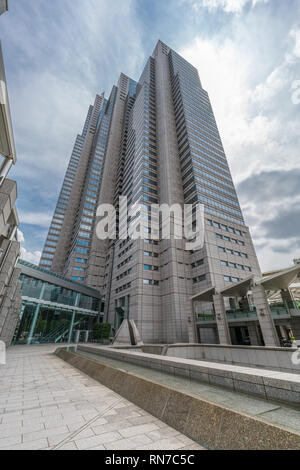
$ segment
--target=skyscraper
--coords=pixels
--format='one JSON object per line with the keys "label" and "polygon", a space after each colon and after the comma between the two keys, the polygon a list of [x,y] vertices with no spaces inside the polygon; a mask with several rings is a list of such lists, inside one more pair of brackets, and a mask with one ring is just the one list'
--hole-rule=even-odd
{"label": "skyscraper", "polygon": [[[89,109],[82,134],[77,137],[42,255],[40,265],[101,290],[105,299],[105,316],[117,329],[123,319],[128,317],[134,320],[145,342],[178,342],[195,341],[191,297],[212,287],[219,291],[228,285],[238,283],[252,275],[254,279],[261,276],[256,255],[248,228],[245,224],[207,92],[203,89],[196,68],[159,40],[152,55],[148,60],[138,82],[122,74],[107,100],[102,93]],[[194,204],[200,202],[205,206],[205,241],[202,249],[193,252],[185,250],[185,239],[153,239],[150,229],[150,204]],[[98,204],[113,203],[119,215],[118,196],[128,196],[129,225],[143,221],[144,239],[99,240],[96,231]],[[163,220],[157,215],[160,225],[176,221],[173,212]],[[142,205],[140,213],[132,217],[129,210],[138,202]]]}

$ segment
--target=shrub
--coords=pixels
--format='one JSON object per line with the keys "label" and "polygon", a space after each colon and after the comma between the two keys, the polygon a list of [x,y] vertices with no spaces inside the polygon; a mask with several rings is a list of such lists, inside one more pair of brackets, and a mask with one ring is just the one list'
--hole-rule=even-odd
{"label": "shrub", "polygon": [[109,339],[109,337],[111,329],[111,325],[108,323],[95,323],[92,328],[93,334],[94,339]]}

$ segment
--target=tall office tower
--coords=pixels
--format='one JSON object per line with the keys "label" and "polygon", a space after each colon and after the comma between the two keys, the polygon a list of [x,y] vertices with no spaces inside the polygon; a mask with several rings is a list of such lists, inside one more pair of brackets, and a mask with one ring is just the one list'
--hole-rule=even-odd
{"label": "tall office tower", "polygon": [[[16,182],[7,178],[12,165],[16,163],[16,156],[10,111],[5,71],[2,54],[1,43],[0,45],[0,340],[4,342],[8,346],[11,342],[21,308],[21,295],[20,284],[18,280],[21,270],[15,266],[20,253],[20,245],[17,239],[17,234],[18,218],[15,203],[17,196],[17,187]],[[0,14],[7,10],[7,1],[0,1]]]}
{"label": "tall office tower", "polygon": [[[248,227],[244,221],[207,92],[203,89],[196,68],[159,40],[152,55],[148,60],[138,83],[122,74],[108,101],[102,97],[97,110],[91,109],[86,122],[87,134],[80,136],[81,147],[77,144],[78,154],[73,153],[40,264],[72,277],[76,277],[91,286],[100,289],[105,298],[105,316],[117,329],[124,317],[134,320],[145,342],[178,342],[195,341],[191,296],[214,286],[217,292],[231,283],[236,283],[252,274],[257,279],[260,275],[260,270]],[[159,212],[154,216],[159,224],[158,238],[154,239],[150,226],[150,204],[191,204],[195,207],[198,202],[205,206],[205,239],[203,249],[187,252],[184,239],[160,239],[161,229],[170,223],[181,227],[182,223],[172,211],[162,219]],[[114,204],[117,214],[117,234],[120,227],[120,236],[115,240],[99,240],[96,233],[97,219],[95,215],[96,205],[105,203]],[[120,196],[128,196],[128,229],[142,232],[142,238],[123,237],[120,224],[124,221],[118,202]],[[91,182],[100,141],[98,186]],[[133,211],[137,203],[142,206],[138,214]],[[89,145],[85,143],[91,130]],[[94,127],[88,131],[94,118]],[[100,138],[103,129],[107,132]]]}

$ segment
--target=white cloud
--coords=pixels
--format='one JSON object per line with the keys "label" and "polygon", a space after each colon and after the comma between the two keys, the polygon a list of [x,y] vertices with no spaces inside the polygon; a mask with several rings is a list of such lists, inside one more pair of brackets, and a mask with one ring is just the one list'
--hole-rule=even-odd
{"label": "white cloud", "polygon": [[[203,87],[208,91],[223,142],[236,183],[243,180],[254,172],[282,168],[288,169],[298,166],[299,159],[298,150],[295,146],[289,145],[300,138],[300,131],[297,114],[292,105],[289,88],[293,74],[286,57],[282,57],[282,63],[257,84],[253,84],[250,79],[253,67],[257,68],[257,76],[261,75],[260,65],[261,59],[252,50],[245,58],[245,51],[238,34],[232,39],[227,39],[221,43],[218,39],[204,40],[198,37],[191,44],[180,51],[183,56],[198,68]],[[284,106],[274,100],[283,91],[286,86],[288,95],[284,97],[284,101],[289,103],[290,109],[287,117],[282,115]],[[273,107],[272,112],[268,108],[270,101]]]}
{"label": "white cloud", "polygon": [[35,225],[48,228],[52,219],[52,214],[41,213],[37,212],[33,212],[19,211],[19,218],[22,224],[26,224]]}
{"label": "white cloud", "polygon": [[253,9],[257,4],[262,3],[268,3],[269,0],[204,0],[200,3],[193,0],[193,6],[196,10],[202,7],[207,8],[210,12],[215,10],[220,9],[227,13],[234,13],[236,14],[241,13],[244,8],[249,3]]}
{"label": "white cloud", "polygon": [[18,229],[17,232],[17,234],[18,240],[21,244],[25,242],[24,235],[22,231]]}
{"label": "white cloud", "polygon": [[[280,54],[276,51],[272,52],[275,58],[262,55],[266,61],[262,61],[261,50],[251,46],[251,41],[245,45],[244,38],[255,37],[259,32],[253,21],[251,27],[246,23],[233,29],[232,35],[222,40],[217,36],[205,40],[199,36],[180,52],[187,60],[197,67],[203,87],[208,91],[223,143],[236,184],[256,174],[266,171],[292,170],[299,167],[299,146],[300,138],[299,111],[291,100],[291,86],[300,62],[295,60],[299,52],[300,36],[297,28],[292,28],[282,39],[286,45]],[[281,265],[281,267],[291,264],[295,252],[299,252],[294,239],[291,238],[285,242],[292,252],[281,250],[277,240],[265,236],[261,222],[277,216],[279,211],[289,207],[291,203],[297,201],[297,195],[293,196],[293,201],[276,197],[276,188],[270,188],[270,198],[260,205],[255,201],[240,199],[246,220],[250,225],[254,240],[257,245],[263,270]]]}
{"label": "white cloud", "polygon": [[293,29],[290,34],[292,38],[293,38],[295,42],[293,50],[293,54],[297,57],[300,58],[300,29]]}
{"label": "white cloud", "polygon": [[[40,172],[41,178],[46,186],[51,186],[51,178],[61,177],[68,161],[76,135],[81,132],[89,105],[93,103],[96,94],[104,91],[108,96],[121,71],[128,74],[133,74],[140,68],[144,58],[140,37],[139,23],[136,19],[133,0],[124,1],[90,0],[86,2],[79,0],[65,0],[61,3],[59,14],[51,10],[51,6],[44,5],[40,2],[32,2],[26,6],[21,3],[14,5],[15,11],[8,15],[2,33],[5,37],[6,66],[18,159],[18,165],[15,171],[16,175],[27,180]],[[129,45],[130,53],[124,54],[124,44]],[[46,182],[45,175],[52,175]],[[34,15],[34,28],[32,20]]]}
{"label": "white cloud", "polygon": [[25,244],[25,239],[23,234],[19,229],[18,232],[18,239],[21,245],[20,251],[21,253],[20,257],[24,260],[30,262],[30,263],[38,265],[40,260],[41,255],[41,251],[30,251],[26,249]]}

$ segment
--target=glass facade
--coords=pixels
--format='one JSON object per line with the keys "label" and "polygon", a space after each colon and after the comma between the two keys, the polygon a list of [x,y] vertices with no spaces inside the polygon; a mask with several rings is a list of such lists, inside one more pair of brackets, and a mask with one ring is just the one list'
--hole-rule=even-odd
{"label": "glass facade", "polygon": [[[48,273],[45,269],[35,266],[23,261],[19,261],[19,266],[23,270],[20,277],[22,294],[22,309],[15,333],[14,340],[14,344],[26,344],[49,343],[70,342],[74,340],[74,335],[76,330],[86,331],[91,329],[94,322],[99,319],[101,304],[100,294],[95,290],[86,288],[77,283],[58,275]],[[82,291],[90,290],[90,295]]]}

